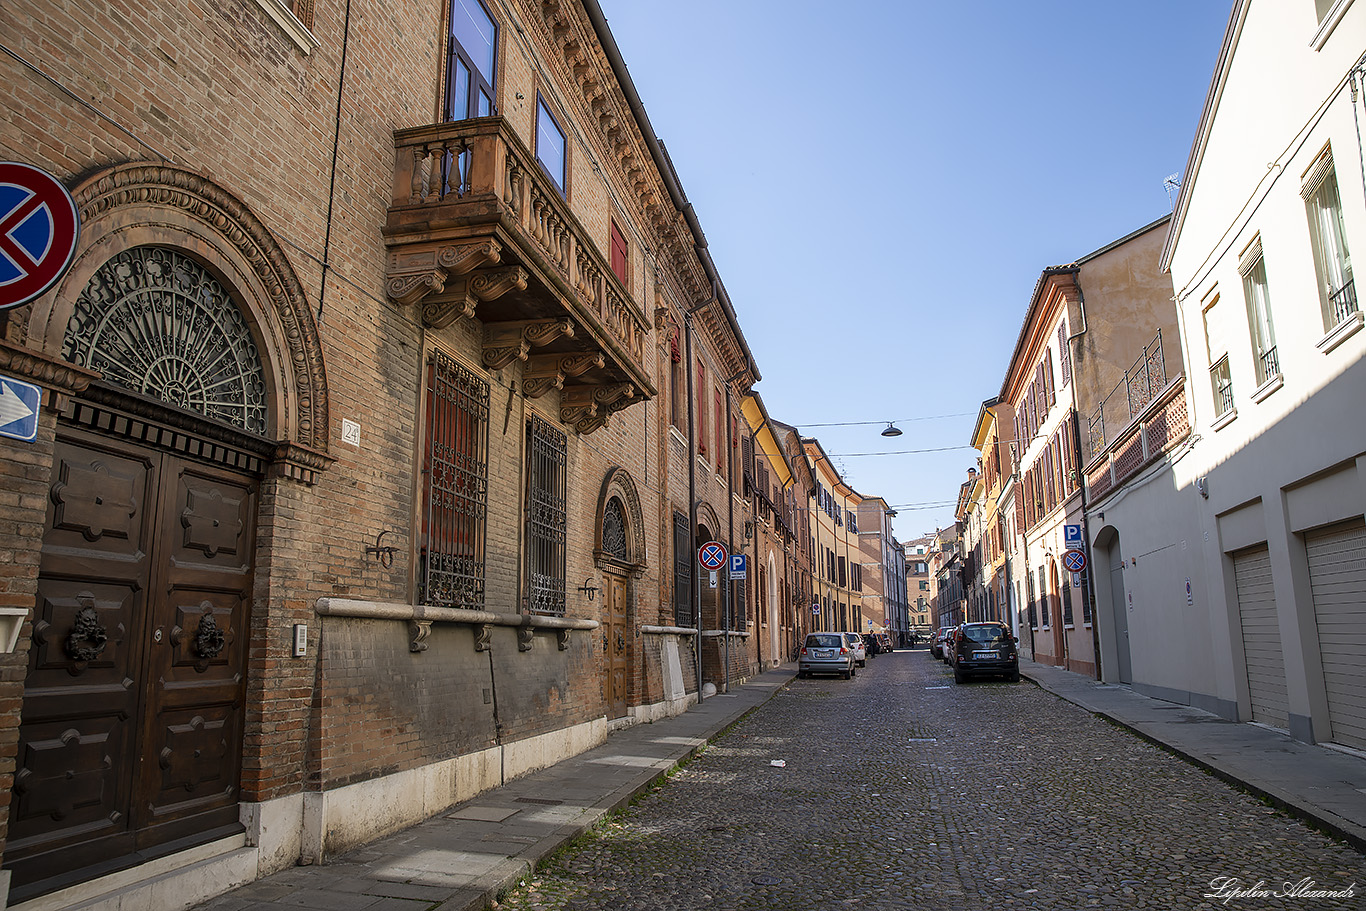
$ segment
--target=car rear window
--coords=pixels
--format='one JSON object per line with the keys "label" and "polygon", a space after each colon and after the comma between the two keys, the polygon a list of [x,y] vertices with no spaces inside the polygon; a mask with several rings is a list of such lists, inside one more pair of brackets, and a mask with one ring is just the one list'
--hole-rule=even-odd
{"label": "car rear window", "polygon": [[992,625],[987,626],[963,626],[963,635],[969,640],[980,643],[994,642],[1006,635],[1003,627]]}
{"label": "car rear window", "polygon": [[840,636],[832,634],[825,635],[817,634],[813,634],[808,636],[806,643],[806,647],[823,648],[833,648],[840,647],[843,643]]}

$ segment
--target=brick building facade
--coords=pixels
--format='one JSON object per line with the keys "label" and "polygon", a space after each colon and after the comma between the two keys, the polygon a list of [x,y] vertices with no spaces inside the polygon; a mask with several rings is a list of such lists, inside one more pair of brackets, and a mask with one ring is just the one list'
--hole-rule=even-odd
{"label": "brick building facade", "polygon": [[0,129],[0,156],[50,171],[72,191],[82,228],[70,272],[45,295],[0,315],[0,370],[45,389],[37,441],[0,441],[2,605],[27,615],[16,651],[0,658],[0,836],[10,904],[60,892],[71,901],[98,899],[118,869],[164,875],[192,850],[201,867],[172,890],[184,904],[296,862],[316,862],[601,741],[613,726],[683,710],[704,683],[752,675],[761,659],[746,596],[704,593],[694,570],[696,544],[712,538],[736,546],[753,516],[740,493],[741,398],[760,377],[690,205],[649,123],[596,1],[316,6],[263,0],[139,7],[133,17],[105,4],[38,2],[0,11],[5,92],[13,115]]}

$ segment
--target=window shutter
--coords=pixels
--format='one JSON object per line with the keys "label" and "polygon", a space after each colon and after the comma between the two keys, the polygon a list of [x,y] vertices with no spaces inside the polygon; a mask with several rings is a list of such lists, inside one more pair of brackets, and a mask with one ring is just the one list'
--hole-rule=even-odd
{"label": "window shutter", "polygon": [[755,458],[753,441],[750,436],[746,435],[741,440],[742,466],[742,470],[745,480],[752,485],[755,477]]}
{"label": "window shutter", "polygon": [[686,513],[674,512],[674,550],[675,554],[674,575],[675,586],[674,601],[674,609],[675,625],[682,627],[690,626],[692,621],[692,610],[689,601],[689,592],[691,577],[692,557],[689,532],[689,521]]}
{"label": "window shutter", "polygon": [[623,235],[614,221],[610,221],[610,267],[612,271],[623,285],[628,285],[627,265],[628,261],[628,245]]}
{"label": "window shutter", "polygon": [[1045,351],[1045,356],[1041,366],[1045,384],[1047,403],[1050,409],[1055,404],[1056,400],[1051,347]]}
{"label": "window shutter", "polygon": [[1058,341],[1060,356],[1061,384],[1066,387],[1071,377],[1071,365],[1070,350],[1068,339],[1067,323],[1064,319],[1059,326],[1058,335]]}

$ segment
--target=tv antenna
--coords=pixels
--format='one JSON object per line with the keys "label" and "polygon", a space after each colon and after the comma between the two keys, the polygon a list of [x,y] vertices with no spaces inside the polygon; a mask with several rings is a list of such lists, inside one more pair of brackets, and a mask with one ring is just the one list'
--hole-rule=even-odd
{"label": "tv antenna", "polygon": [[1179,192],[1181,185],[1178,173],[1173,173],[1164,178],[1163,183],[1164,188],[1168,196],[1170,208],[1174,209],[1175,195]]}

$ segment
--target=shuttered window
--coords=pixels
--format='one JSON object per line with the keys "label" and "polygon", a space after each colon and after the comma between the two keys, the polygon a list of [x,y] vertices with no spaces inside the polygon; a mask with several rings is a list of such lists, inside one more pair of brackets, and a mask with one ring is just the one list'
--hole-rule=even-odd
{"label": "shuttered window", "polygon": [[1063,320],[1060,324],[1058,330],[1059,364],[1061,375],[1061,385],[1066,386],[1071,378],[1071,361],[1068,340],[1067,321]]}
{"label": "shuttered window", "polygon": [[693,612],[689,597],[691,577],[692,557],[688,518],[686,514],[675,511],[673,527],[674,561],[674,624],[681,627],[692,627]]}
{"label": "shuttered window", "polygon": [[629,287],[628,260],[628,245],[622,233],[615,222],[610,221],[610,268],[622,284]]}

